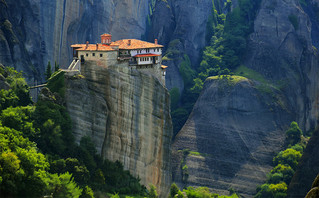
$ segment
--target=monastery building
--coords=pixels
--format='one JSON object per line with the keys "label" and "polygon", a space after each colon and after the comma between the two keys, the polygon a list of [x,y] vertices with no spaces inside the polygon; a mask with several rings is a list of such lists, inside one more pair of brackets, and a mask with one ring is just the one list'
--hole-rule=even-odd
{"label": "monastery building", "polygon": [[135,39],[125,39],[112,42],[112,35],[108,34],[102,34],[101,37],[101,43],[94,44],[90,44],[87,41],[86,44],[75,44],[70,46],[73,48],[73,55],[74,59],[68,69],[71,70],[77,70],[81,71],[81,64],[85,63],[85,61],[96,61],[100,65],[107,66],[112,65],[116,65],[129,67],[132,69],[137,69],[153,75],[165,86],[165,80],[166,70],[167,66],[161,65],[162,59],[162,50],[164,46],[158,44],[157,40],[156,38],[154,43],[147,42]]}

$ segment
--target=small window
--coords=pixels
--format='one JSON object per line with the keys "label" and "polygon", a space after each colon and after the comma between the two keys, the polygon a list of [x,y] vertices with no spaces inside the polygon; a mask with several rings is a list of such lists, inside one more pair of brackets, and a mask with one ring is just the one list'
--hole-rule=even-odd
{"label": "small window", "polygon": [[88,57],[88,53],[86,53],[87,58]]}
{"label": "small window", "polygon": [[100,54],[100,57],[103,57],[103,54]]}
{"label": "small window", "polygon": [[92,56],[95,56],[95,53],[93,53]]}

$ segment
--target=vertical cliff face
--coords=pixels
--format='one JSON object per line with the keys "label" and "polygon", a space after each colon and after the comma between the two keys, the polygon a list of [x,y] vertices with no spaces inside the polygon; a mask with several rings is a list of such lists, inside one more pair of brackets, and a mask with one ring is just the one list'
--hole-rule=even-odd
{"label": "vertical cliff face", "polygon": [[[216,192],[223,194],[228,194],[228,189],[232,188],[245,197],[253,197],[257,184],[261,184],[265,179],[267,174],[271,168],[273,155],[278,152],[283,144],[285,136],[282,127],[292,118],[287,113],[280,103],[285,101],[279,101],[271,94],[280,94],[273,90],[268,94],[259,89],[259,83],[242,77],[238,77],[234,76],[233,79],[224,78],[208,80],[205,84],[204,89],[195,105],[191,114],[184,126],[175,138],[173,146],[172,162],[173,172],[173,180],[181,186],[207,186],[211,188]],[[187,166],[187,171],[181,168],[185,165]],[[186,149],[190,150],[189,154],[185,154]],[[186,172],[190,175],[185,177]]]}
{"label": "vertical cliff face", "polygon": [[159,192],[164,196],[167,194],[171,182],[170,157],[170,148],[172,132],[172,125],[170,116],[169,101],[169,95],[167,89],[154,77],[136,70],[132,70],[124,65],[106,65],[100,62],[98,67],[94,62],[87,61],[82,67],[82,74],[85,78],[67,78],[66,84],[67,86],[66,94],[67,108],[71,117],[77,141],[84,136],[90,136],[95,143],[99,153],[105,158],[114,161],[118,160],[123,164],[125,169],[129,170],[132,174],[141,179],[142,184],[147,185],[151,183],[157,186]]}
{"label": "vertical cliff face", "polygon": [[16,69],[24,72],[25,76],[30,82],[38,78],[37,74],[43,73],[44,69],[42,67],[42,60],[39,33],[39,20],[36,16],[40,13],[38,9],[33,9],[35,5],[28,1],[19,0],[15,1],[8,1],[2,0],[0,3],[0,62],[7,66],[14,66]]}
{"label": "vertical cliff face", "polygon": [[280,86],[282,90],[289,102],[289,110],[295,115],[294,119],[297,121],[304,131],[307,131],[315,128],[317,124],[318,112],[318,65],[318,51],[312,47],[311,28],[311,23],[307,14],[302,9],[298,1],[292,0],[286,1],[275,0],[271,1],[262,1],[261,8],[255,22],[254,31],[251,35],[249,41],[249,47],[246,60],[245,65],[260,73],[273,84],[277,85],[281,82],[285,82],[286,86]]}
{"label": "vertical cliff face", "polygon": [[156,5],[154,13],[152,17],[152,27],[149,35],[151,39],[158,38],[168,48],[170,41],[179,41],[180,44],[176,48],[179,52],[178,56],[174,58],[175,60],[167,61],[163,64],[169,65],[166,79],[168,89],[169,88],[177,87],[181,90],[183,90],[183,82],[179,71],[179,67],[185,53],[188,55],[194,67],[200,62],[201,50],[206,46],[206,29],[207,21],[212,12],[213,4],[211,0],[195,1],[189,1],[186,3],[182,0],[175,0],[173,1],[169,0],[167,1],[158,1]]}
{"label": "vertical cliff face", "polygon": [[[257,185],[263,183],[272,165],[272,159],[277,151],[281,149],[285,136],[284,132],[291,121],[297,121],[304,131],[312,130],[317,127],[318,113],[318,97],[319,62],[317,50],[312,47],[311,30],[311,24],[308,16],[303,10],[298,1],[294,0],[263,0],[254,24],[254,30],[248,40],[248,47],[243,64],[254,72],[250,80],[241,80],[235,84],[230,82],[226,83],[222,80],[207,81],[203,90],[186,124],[178,134],[174,142],[172,159],[174,160],[173,173],[173,179],[181,185],[209,186],[223,193],[231,187],[246,197],[253,197]],[[185,177],[185,170],[180,169],[184,162],[188,166],[189,177]],[[186,149],[193,151],[188,154],[181,151]],[[263,79],[258,79],[255,75],[260,75]]]}
{"label": "vertical cliff face", "polygon": [[6,65],[11,65],[19,69],[24,71],[29,82],[35,78],[41,80],[42,75],[48,62],[54,63],[55,60],[64,68],[69,65],[72,53],[69,45],[76,43],[83,43],[87,40],[92,43],[100,42],[99,39],[100,34],[107,32],[113,34],[113,39],[132,38],[140,38],[145,33],[147,17],[149,14],[149,7],[151,0],[134,0],[130,1],[106,0],[60,0],[56,1],[36,0],[27,0],[9,1],[1,0],[0,5],[1,12],[0,15],[1,22],[0,43],[0,62]]}

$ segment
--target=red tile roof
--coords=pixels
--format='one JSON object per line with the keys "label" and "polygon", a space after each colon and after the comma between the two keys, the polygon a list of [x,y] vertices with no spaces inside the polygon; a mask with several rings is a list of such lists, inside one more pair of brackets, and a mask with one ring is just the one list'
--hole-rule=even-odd
{"label": "red tile roof", "polygon": [[104,33],[106,34],[102,34],[101,36],[113,36],[110,34]]}
{"label": "red tile roof", "polygon": [[[111,51],[115,50],[111,47],[119,47],[119,49],[125,49],[129,50],[136,49],[157,48],[161,48],[165,46],[162,45],[160,45],[153,43],[147,42],[135,39],[122,39],[124,40],[119,40],[111,43],[110,45],[102,44],[98,44],[98,51]],[[92,51],[96,50],[96,44],[89,44],[87,49],[86,47],[86,44],[75,44],[70,46],[73,48],[76,48],[76,50],[81,51]],[[103,34],[106,35],[108,34]]]}
{"label": "red tile roof", "polygon": [[139,54],[134,56],[135,57],[148,57],[159,56],[161,55],[155,54]]}
{"label": "red tile roof", "polygon": [[169,66],[162,65],[161,64],[161,68],[165,69]]}
{"label": "red tile roof", "polygon": [[114,51],[116,50],[111,47],[118,47],[115,45],[110,45],[102,44],[98,44],[98,48],[97,49],[97,44],[89,44],[87,48],[86,49],[86,44],[75,44],[70,46],[73,48],[76,48],[76,50],[81,51]]}
{"label": "red tile roof", "polygon": [[[117,44],[119,45],[119,49],[137,49],[154,48],[159,48],[164,47],[163,45],[159,45],[154,43],[147,42],[135,39],[122,39],[124,40],[119,40],[112,43]],[[129,43],[130,41],[130,45]]]}

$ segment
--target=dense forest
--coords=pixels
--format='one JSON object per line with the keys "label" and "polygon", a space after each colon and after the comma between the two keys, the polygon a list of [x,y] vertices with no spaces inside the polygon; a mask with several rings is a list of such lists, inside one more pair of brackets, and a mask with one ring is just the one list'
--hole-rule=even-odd
{"label": "dense forest", "polygon": [[1,197],[40,197],[46,195],[53,195],[53,197],[93,197],[93,191],[97,193],[98,197],[104,193],[115,193],[145,196],[146,188],[139,183],[139,179],[132,176],[128,171],[124,171],[121,163],[103,160],[96,153],[95,147],[91,140],[87,137],[82,138],[80,145],[77,145],[72,134],[72,124],[68,114],[63,104],[63,72],[55,72],[48,82],[48,88],[43,89],[37,103],[33,103],[29,95],[29,88],[22,76],[22,73],[16,71],[10,67],[6,67],[0,66],[1,77],[10,85],[10,89],[0,89],[1,100],[0,107],[1,112],[0,117],[1,144],[0,173],[0,183],[1,181],[0,193]]}

